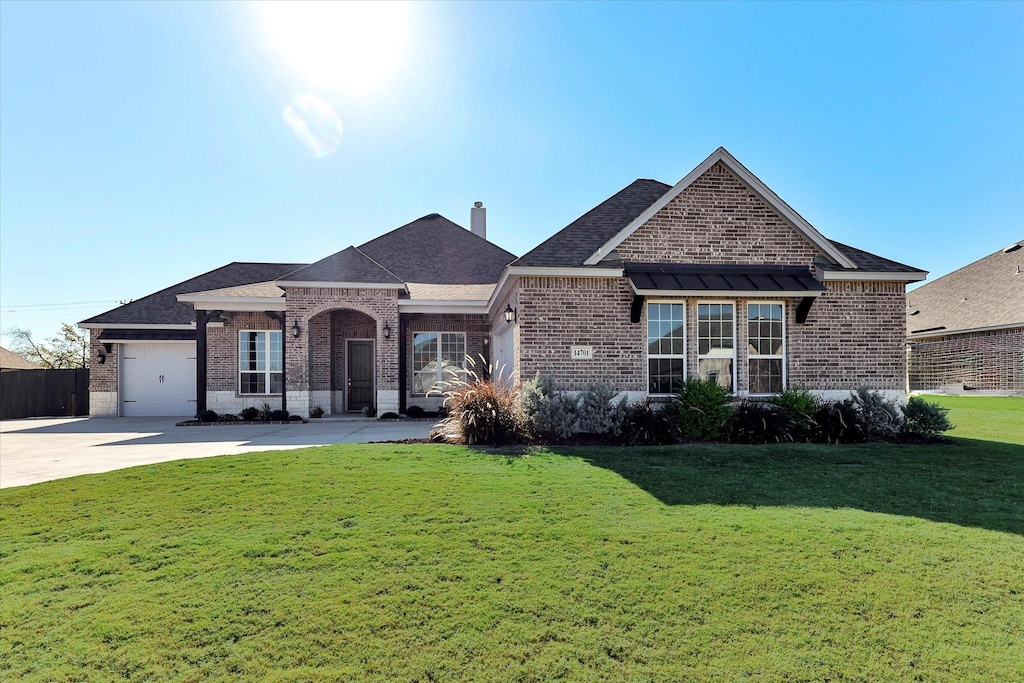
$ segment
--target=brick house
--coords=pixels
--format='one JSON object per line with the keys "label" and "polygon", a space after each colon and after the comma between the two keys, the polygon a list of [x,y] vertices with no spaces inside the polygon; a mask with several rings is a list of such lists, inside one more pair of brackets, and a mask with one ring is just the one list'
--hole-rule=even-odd
{"label": "brick house", "polygon": [[1024,239],[940,278],[909,293],[906,319],[909,389],[913,391],[972,390],[1005,394],[1024,395]]}
{"label": "brick house", "polygon": [[91,331],[93,364],[91,404],[95,415],[192,414],[205,408],[227,413],[265,402],[304,415],[316,406],[338,413],[374,406],[379,412],[438,406],[440,399],[426,394],[435,382],[463,366],[465,355],[481,356],[524,380],[539,372],[553,375],[562,388],[575,391],[602,380],[633,397],[665,395],[685,376],[712,378],[738,395],[764,395],[796,384],[826,395],[841,395],[862,384],[902,397],[906,380],[904,341],[905,286],[927,273],[825,238],[722,147],[673,187],[653,180],[636,180],[519,258],[487,241],[484,209],[477,203],[467,231],[435,213],[312,264],[233,263],[82,322]]}

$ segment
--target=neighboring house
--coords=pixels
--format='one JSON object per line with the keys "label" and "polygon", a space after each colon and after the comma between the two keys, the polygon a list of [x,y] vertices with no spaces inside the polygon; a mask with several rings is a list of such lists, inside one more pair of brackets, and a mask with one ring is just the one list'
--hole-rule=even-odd
{"label": "neighboring house", "polygon": [[0,347],[0,371],[15,370],[37,370],[42,368],[38,365],[5,348]]}
{"label": "neighboring house", "polygon": [[673,187],[653,180],[636,180],[519,259],[487,241],[484,208],[472,208],[469,232],[433,213],[357,247],[350,247],[313,264],[230,264],[80,323],[93,333],[92,407],[96,415],[189,415],[205,408],[228,413],[265,402],[303,415],[317,405],[330,412],[356,411],[371,405],[381,412],[440,405],[427,391],[450,370],[462,370],[465,356],[483,356],[521,380],[548,373],[567,391],[603,381],[634,398],[666,395],[686,376],[712,378],[738,395],[764,395],[796,384],[826,395],[841,395],[863,384],[900,397],[905,391],[904,313],[906,283],[924,279],[927,273],[827,239],[721,147]]}
{"label": "neighboring house", "polygon": [[910,391],[961,390],[978,390],[1024,395],[1024,251],[1024,239],[908,293],[906,325],[908,346],[909,385]]}

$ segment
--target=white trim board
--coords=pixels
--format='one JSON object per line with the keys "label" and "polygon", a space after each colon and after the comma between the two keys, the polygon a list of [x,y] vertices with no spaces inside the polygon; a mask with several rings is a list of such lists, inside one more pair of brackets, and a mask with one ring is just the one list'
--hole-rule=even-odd
{"label": "white trim board", "polygon": [[844,267],[853,269],[857,266],[851,261],[799,214],[729,153],[724,147],[720,147],[709,156],[652,205],[584,261],[584,265],[596,265],[625,240],[717,163],[722,162],[750,189],[775,210],[800,233],[838,264]]}

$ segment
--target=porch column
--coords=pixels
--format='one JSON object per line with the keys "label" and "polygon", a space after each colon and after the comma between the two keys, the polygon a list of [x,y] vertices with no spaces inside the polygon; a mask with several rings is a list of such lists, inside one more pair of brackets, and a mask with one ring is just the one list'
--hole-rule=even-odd
{"label": "porch column", "polygon": [[196,387],[196,417],[207,408],[207,323],[213,318],[221,315],[222,310],[208,311],[196,310]]}

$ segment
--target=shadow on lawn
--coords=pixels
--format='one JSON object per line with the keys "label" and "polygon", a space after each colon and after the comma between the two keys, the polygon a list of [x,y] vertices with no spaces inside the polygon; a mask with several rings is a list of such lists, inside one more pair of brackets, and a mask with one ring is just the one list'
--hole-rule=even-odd
{"label": "shadow on lawn", "polygon": [[932,445],[865,444],[846,446],[796,445],[750,446],[697,445],[624,449],[612,448],[551,447],[552,452],[581,458],[624,477],[668,505],[727,505],[847,508],[919,518],[1024,535],[1024,446],[968,439],[953,439],[950,444]]}

